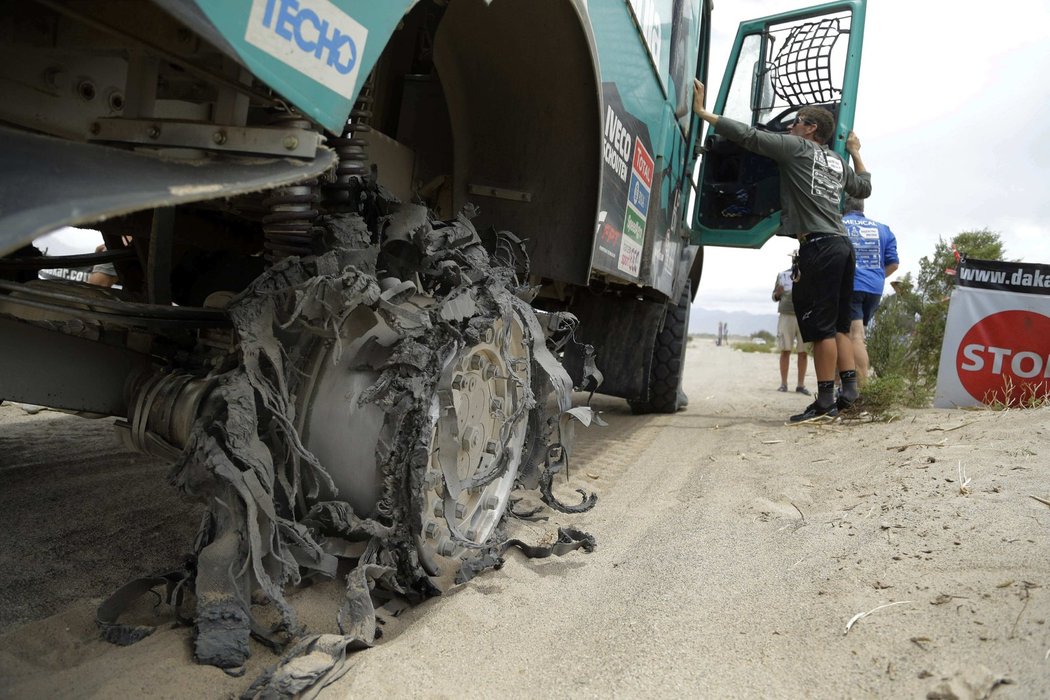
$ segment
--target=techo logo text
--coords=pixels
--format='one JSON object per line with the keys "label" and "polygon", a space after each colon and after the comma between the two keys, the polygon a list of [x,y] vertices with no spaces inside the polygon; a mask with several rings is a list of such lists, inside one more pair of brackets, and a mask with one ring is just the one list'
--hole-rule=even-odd
{"label": "techo logo text", "polygon": [[367,29],[328,0],[253,0],[245,37],[246,41],[300,72],[346,97],[352,96],[361,57],[367,37]]}

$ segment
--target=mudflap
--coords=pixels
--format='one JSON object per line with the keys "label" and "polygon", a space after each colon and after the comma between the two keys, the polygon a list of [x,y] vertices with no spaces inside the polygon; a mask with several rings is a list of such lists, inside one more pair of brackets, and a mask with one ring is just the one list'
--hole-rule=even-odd
{"label": "mudflap", "polygon": [[585,385],[585,368],[588,357],[588,345],[593,351],[593,360],[603,379],[600,389],[601,393],[626,399],[630,401],[644,400],[649,395],[649,384],[655,341],[664,319],[665,305],[627,295],[598,294],[588,291],[577,295],[569,310],[579,318],[580,324],[576,333],[577,343],[566,346],[564,364],[575,386],[585,391],[596,388]]}

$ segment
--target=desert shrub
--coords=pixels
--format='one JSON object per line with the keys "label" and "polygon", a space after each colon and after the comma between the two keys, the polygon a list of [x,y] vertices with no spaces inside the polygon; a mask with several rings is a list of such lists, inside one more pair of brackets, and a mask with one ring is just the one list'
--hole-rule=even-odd
{"label": "desert shrub", "polygon": [[918,408],[928,406],[932,397],[932,387],[915,381],[906,376],[890,374],[876,377],[868,382],[863,392],[863,409],[877,419],[887,419],[895,417],[897,410],[903,407]]}
{"label": "desert shrub", "polygon": [[896,293],[884,299],[871,322],[867,340],[869,364],[877,376],[899,376],[917,379],[915,352],[913,344],[921,306],[914,292],[910,273],[897,283]]}
{"label": "desert shrub", "polygon": [[732,348],[744,352],[755,352],[766,353],[775,352],[776,350],[775,344],[750,342],[746,341],[741,342],[736,342],[732,344]]}
{"label": "desert shrub", "polygon": [[999,233],[983,229],[959,233],[948,242],[940,239],[931,257],[924,256],[919,262],[920,269],[916,285],[916,291],[922,304],[921,319],[917,326],[915,336],[911,343],[920,376],[926,383],[935,383],[943,340],[950,296],[956,281],[956,276],[946,271],[956,269],[960,256],[988,260],[1003,260],[1005,251]]}

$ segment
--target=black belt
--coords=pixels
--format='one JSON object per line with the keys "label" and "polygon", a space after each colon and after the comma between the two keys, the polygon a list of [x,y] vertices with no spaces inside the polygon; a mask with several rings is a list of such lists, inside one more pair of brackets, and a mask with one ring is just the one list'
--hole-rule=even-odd
{"label": "black belt", "polygon": [[827,232],[817,232],[815,233],[806,234],[802,237],[801,244],[805,244],[832,237],[837,237],[839,234]]}

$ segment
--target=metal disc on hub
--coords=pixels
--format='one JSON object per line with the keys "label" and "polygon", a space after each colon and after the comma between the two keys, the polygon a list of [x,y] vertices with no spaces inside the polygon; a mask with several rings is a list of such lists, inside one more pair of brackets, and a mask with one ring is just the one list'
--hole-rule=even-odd
{"label": "metal disc on hub", "polygon": [[431,413],[434,421],[434,434],[421,498],[423,517],[420,548],[445,557],[459,557],[472,546],[482,545],[491,537],[506,508],[522,458],[528,414],[525,402],[530,384],[530,352],[520,321],[497,318],[478,344],[455,352],[444,367]]}

